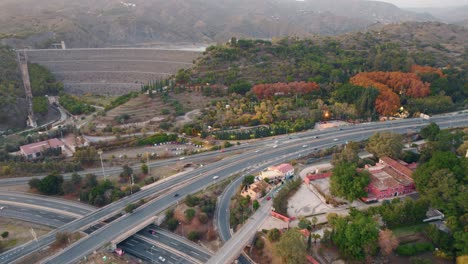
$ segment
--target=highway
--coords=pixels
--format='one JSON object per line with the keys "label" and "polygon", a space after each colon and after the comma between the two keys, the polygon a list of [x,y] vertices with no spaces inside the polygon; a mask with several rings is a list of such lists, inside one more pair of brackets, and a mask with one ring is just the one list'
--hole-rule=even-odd
{"label": "highway", "polygon": [[0,207],[4,207],[0,212],[0,217],[2,217],[21,220],[33,223],[35,223],[51,227],[56,228],[74,220],[74,218],[69,216],[53,212],[44,211],[44,210],[15,205],[6,204],[0,201]]}
{"label": "highway", "polygon": [[[69,212],[83,215],[97,209],[97,208],[74,202],[45,196],[10,192],[0,194],[0,207],[4,207],[0,212],[0,217],[12,218],[56,228],[74,220],[76,218],[70,216]],[[144,253],[145,249],[154,246],[154,252],[160,252],[164,255],[172,255],[172,258],[176,258],[184,261],[185,253],[182,252],[187,252],[187,259],[195,259],[201,263],[205,262],[211,257],[212,253],[191,241],[162,229],[153,225],[151,225],[138,233],[138,236],[146,237],[153,240],[153,244],[147,241],[143,242],[150,245],[147,247],[133,247],[124,243],[122,244],[132,248],[128,251],[136,252],[135,256],[145,259],[145,255],[152,253]],[[97,224],[98,227],[94,226],[86,230],[85,233],[89,234],[95,231],[100,227],[104,226],[104,224]],[[149,229],[157,231],[157,234],[150,234]],[[137,239],[133,236],[126,240]],[[11,201],[16,201],[13,203],[8,203]],[[176,251],[177,254],[171,253]]]}
{"label": "highway", "polygon": [[[196,192],[213,183],[212,176],[217,175],[223,179],[263,163],[276,159],[280,160],[292,153],[304,153],[312,150],[301,148],[302,144],[308,143],[310,147],[319,148],[325,145],[336,144],[342,144],[349,140],[355,141],[365,139],[377,131],[384,131],[389,130],[400,133],[406,133],[408,129],[417,129],[428,124],[428,122],[420,119],[406,119],[389,122],[372,123],[356,125],[342,130],[334,129],[323,131],[310,131],[295,135],[293,139],[289,140],[287,135],[275,139],[267,139],[263,140],[264,147],[258,152],[251,151],[240,155],[230,157],[196,170],[160,182],[156,185],[111,204],[66,225],[56,230],[73,232],[99,221],[122,210],[126,204],[135,202],[145,197],[159,195],[156,199],[151,201],[131,214],[116,220],[64,250],[59,254],[50,259],[45,263],[66,263],[75,262],[107,242],[112,240],[120,234],[129,230],[134,225],[156,214],[161,212],[181,199],[187,194]],[[53,241],[55,233],[51,233],[43,237],[36,243],[29,243],[18,249],[8,251],[0,255],[0,263],[10,263],[31,252],[47,245]],[[443,127],[451,126],[466,126],[468,122],[467,113],[457,114],[433,117],[431,119]],[[272,144],[277,141],[278,148],[273,148],[267,144]],[[172,197],[176,193],[183,194],[176,198]],[[169,188],[177,186],[178,190]],[[314,138],[317,134],[321,137]],[[233,253],[241,252],[233,250]]]}
{"label": "highway", "polygon": [[[250,144],[243,144],[238,146],[236,145],[230,148],[226,149],[221,153],[214,151],[203,152],[195,155],[185,156],[184,163],[202,162],[203,160],[220,156],[220,154],[227,155],[230,153],[234,153],[247,150],[256,148],[260,143],[254,143]],[[29,181],[33,178],[42,179],[48,175],[38,175],[36,176],[22,177],[8,178],[4,178],[0,179],[0,186],[4,187],[8,186],[19,185],[27,185]],[[173,158],[151,162],[148,165],[151,169],[163,166],[172,165],[178,162],[181,162],[180,157]],[[76,172],[83,177],[87,174],[94,174],[98,177],[103,177],[103,175],[101,167],[94,168],[82,171]],[[105,173],[107,176],[112,175],[117,175],[122,171],[122,167],[105,167]],[[70,180],[73,173],[64,173],[63,176],[65,180]],[[141,164],[131,166],[134,170],[138,170],[141,168]]]}

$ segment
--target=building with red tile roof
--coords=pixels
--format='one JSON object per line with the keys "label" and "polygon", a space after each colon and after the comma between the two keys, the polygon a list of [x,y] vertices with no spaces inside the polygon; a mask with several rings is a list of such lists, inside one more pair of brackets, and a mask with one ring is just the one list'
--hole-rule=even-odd
{"label": "building with red tile roof", "polygon": [[407,167],[408,164],[394,160],[388,157],[382,157],[376,165],[371,167],[367,167],[367,170],[371,173],[370,182],[367,188],[368,192],[375,198],[380,199],[394,197],[414,192],[415,190],[415,185],[412,176],[413,171]]}
{"label": "building with red tile roof", "polygon": [[64,143],[56,138],[52,138],[47,140],[21,146],[20,149],[20,153],[26,157],[28,159],[33,159],[41,157],[43,152],[50,149],[59,149],[62,151],[64,148]]}

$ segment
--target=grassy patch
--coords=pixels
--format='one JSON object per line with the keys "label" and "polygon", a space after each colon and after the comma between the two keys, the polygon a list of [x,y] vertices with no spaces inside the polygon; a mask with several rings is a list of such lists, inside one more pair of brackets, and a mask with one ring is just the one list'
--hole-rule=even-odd
{"label": "grassy patch", "polygon": [[408,226],[396,228],[392,230],[396,237],[402,237],[412,235],[418,233],[419,233],[429,224],[425,223],[421,223],[423,224],[420,224]]}

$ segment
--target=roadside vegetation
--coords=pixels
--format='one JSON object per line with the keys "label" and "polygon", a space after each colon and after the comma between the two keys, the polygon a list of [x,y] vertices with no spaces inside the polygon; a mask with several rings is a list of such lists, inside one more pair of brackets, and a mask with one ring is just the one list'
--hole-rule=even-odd
{"label": "roadside vegetation", "polygon": [[275,195],[273,199],[273,203],[272,207],[274,208],[274,211],[282,215],[287,216],[288,216],[287,210],[288,206],[288,200],[299,188],[302,183],[302,181],[300,178],[296,178],[287,182]]}

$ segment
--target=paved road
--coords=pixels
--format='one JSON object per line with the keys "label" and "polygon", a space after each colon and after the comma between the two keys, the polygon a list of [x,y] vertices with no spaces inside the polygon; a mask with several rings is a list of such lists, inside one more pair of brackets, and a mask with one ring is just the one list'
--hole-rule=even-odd
{"label": "paved road", "polygon": [[69,215],[75,218],[89,213],[97,209],[96,207],[55,197],[21,193],[17,192],[2,191],[0,194],[0,202],[6,204],[39,209],[50,212],[55,212],[60,214]]}
{"label": "paved road", "polygon": [[56,228],[74,220],[74,218],[67,215],[60,214],[58,213],[45,211],[40,209],[36,209],[22,206],[8,204],[0,202],[0,207],[4,207],[0,212],[0,217],[15,219],[43,225],[51,227]]}
{"label": "paved road", "polygon": [[[213,176],[218,174],[221,180],[233,175],[247,170],[254,165],[258,165],[277,158],[281,159],[292,153],[304,153],[309,150],[301,147],[306,141],[312,147],[327,144],[341,144],[349,140],[360,140],[368,137],[375,131],[391,130],[400,133],[406,133],[408,129],[416,129],[429,123],[419,119],[406,119],[392,122],[363,124],[350,127],[342,130],[312,131],[296,135],[294,139],[288,140],[288,136],[281,137],[281,141],[277,139],[267,139],[262,142],[267,145],[278,141],[277,148],[268,147],[258,152],[251,151],[241,155],[233,156],[188,173],[173,177],[154,186],[118,201],[69,224],[65,225],[62,230],[70,231],[77,230],[122,210],[126,204],[136,202],[142,198],[154,195],[160,195],[157,199],[151,201],[131,214],[116,220],[110,224],[98,230],[90,236],[79,241],[47,261],[46,263],[68,263],[75,262],[107,242],[111,241],[122,233],[128,231],[133,226],[156,214],[161,212],[181,199],[186,194],[196,192],[213,183]],[[0,263],[8,263],[52,242],[55,233],[51,232],[33,245],[30,243],[17,250],[6,252],[0,256]],[[467,113],[453,115],[434,117],[430,119],[439,123],[443,127],[452,126],[468,126]],[[182,194],[177,199],[172,196],[176,193]],[[319,139],[312,137],[315,135],[320,135]],[[170,187],[176,187],[181,189],[175,190]],[[183,186],[183,182],[190,183]]]}
{"label": "paved road", "polygon": [[[45,196],[12,192],[0,193],[0,207],[4,207],[0,212],[0,217],[4,217],[21,220],[57,228],[76,219],[68,214],[71,212],[81,216],[97,209],[98,208],[70,201]],[[198,245],[184,238],[159,228],[159,227],[152,225],[140,231],[138,235],[157,240],[159,243],[164,245],[164,249],[160,248],[159,250],[168,254],[173,254],[166,248],[175,248],[171,251],[187,252],[189,256],[202,262],[206,262],[211,257],[212,253]],[[89,234],[104,226],[105,225],[101,223],[84,230]],[[149,229],[158,231],[155,235],[149,234]],[[145,248],[133,248],[133,250],[145,250]],[[14,205],[12,205],[11,201],[14,201]]]}
{"label": "paved road", "polygon": [[[222,260],[227,260],[232,261],[240,254],[247,243],[252,240],[252,235],[256,233],[255,227],[258,227],[266,217],[266,214],[261,214],[254,217],[255,220],[249,220],[247,230],[243,233],[240,231],[236,233],[234,239],[229,239],[231,238],[229,206],[232,197],[242,181],[242,177],[230,184],[220,197],[216,213],[216,224],[221,237],[223,241],[230,240],[223,247],[208,263],[218,263]],[[437,118],[437,120],[445,120],[442,126],[445,127],[449,126],[450,127],[454,125],[455,121],[451,119],[454,117],[450,115],[443,117]],[[398,124],[391,124],[386,128],[389,128],[395,132],[400,133],[405,133],[405,128],[398,127],[400,122],[394,122]],[[417,127],[411,127],[417,129],[424,125],[424,120],[417,125]],[[466,126],[466,117],[463,123],[456,126]],[[309,146],[316,149],[320,149],[320,147],[314,145]],[[364,134],[357,136],[359,137],[364,136]],[[352,141],[352,138],[348,139]]]}
{"label": "paved road", "polygon": [[[141,259],[150,263],[166,263],[170,264],[181,263],[187,263],[191,264],[196,263],[189,261],[170,251],[165,250],[160,247],[154,245],[150,242],[140,237],[132,237],[127,239],[118,245],[118,247],[123,249],[127,253],[135,256]],[[160,260],[159,257],[164,258],[164,261]]]}
{"label": "paved road", "polygon": [[[163,229],[162,229],[155,225],[150,225],[137,234],[139,235],[153,239],[168,246],[170,246],[179,251],[203,262],[203,263],[207,261],[213,254],[213,253],[199,245],[185,238]],[[153,234],[149,232],[151,230],[157,231]]]}
{"label": "paved road", "polygon": [[[48,175],[39,175],[35,176],[23,177],[8,178],[4,178],[0,179],[0,186],[5,187],[5,186],[22,185],[27,185],[30,179],[35,178],[41,179]],[[205,159],[213,158],[219,156],[221,153],[214,151],[208,151],[210,152],[205,152],[194,155],[186,156],[183,162],[189,163],[201,161]],[[254,149],[258,146],[264,144],[260,142],[249,144],[243,144],[239,146],[234,146],[230,148],[224,150],[224,154],[235,153],[240,151],[244,151]],[[178,162],[181,162],[180,157],[168,159],[155,161],[148,164],[151,169],[163,166],[172,165]],[[99,177],[103,177],[103,175],[101,167],[95,168],[77,172],[80,175],[84,177],[87,174],[94,174]],[[122,167],[105,167],[105,175],[118,175],[122,171]],[[66,173],[62,174],[65,180],[71,179],[72,173]],[[134,170],[138,170],[141,168],[141,164],[131,166]]]}

